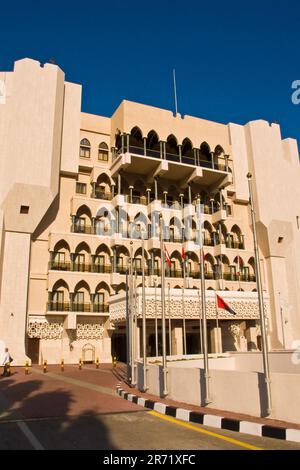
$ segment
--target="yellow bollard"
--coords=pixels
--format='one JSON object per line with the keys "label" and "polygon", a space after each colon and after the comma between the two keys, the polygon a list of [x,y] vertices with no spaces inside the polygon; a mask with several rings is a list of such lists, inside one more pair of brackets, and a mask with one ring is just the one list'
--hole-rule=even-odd
{"label": "yellow bollard", "polygon": [[96,361],[95,363],[96,365],[97,370],[99,367],[99,359],[97,356]]}
{"label": "yellow bollard", "polygon": [[117,358],[115,355],[113,358],[113,367],[116,367],[117,363]]}
{"label": "yellow bollard", "polygon": [[82,370],[82,360],[80,357],[79,362],[79,370]]}
{"label": "yellow bollard", "polygon": [[64,372],[64,359],[61,359],[61,371]]}
{"label": "yellow bollard", "polygon": [[25,363],[25,375],[28,375],[29,373],[29,363],[27,360]]}
{"label": "yellow bollard", "polygon": [[43,364],[43,372],[46,373],[47,371],[47,360],[45,360]]}

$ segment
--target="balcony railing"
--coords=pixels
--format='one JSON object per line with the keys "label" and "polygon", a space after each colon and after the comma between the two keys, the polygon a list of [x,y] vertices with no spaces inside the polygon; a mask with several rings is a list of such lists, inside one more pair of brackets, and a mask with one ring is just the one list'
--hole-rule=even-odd
{"label": "balcony railing", "polygon": [[73,271],[78,272],[91,272],[92,266],[91,264],[76,263],[76,261],[73,265]]}
{"label": "balcony railing", "polygon": [[244,242],[229,242],[227,240],[225,244],[226,248],[237,249],[245,249],[245,247]]}
{"label": "balcony railing", "polygon": [[61,302],[51,301],[47,303],[47,310],[50,311],[59,311],[66,312],[70,311],[70,303],[68,302]]}
{"label": "balcony railing", "polygon": [[109,305],[104,303],[102,304],[94,303],[85,303],[79,302],[81,303],[73,302],[74,303],[66,302],[59,302],[51,301],[47,303],[47,311],[68,312],[80,312],[87,313],[91,312],[96,313],[105,313],[109,312]]}
{"label": "balcony railing", "polygon": [[[197,160],[196,158],[183,155],[180,158],[180,155],[167,152],[166,155],[166,160],[174,162],[187,164],[191,165],[196,166],[228,172],[231,171],[229,167],[226,167],[226,165],[221,163],[214,163],[214,165],[211,161],[205,160]],[[134,154],[152,158],[161,159],[161,151],[146,148],[146,150],[142,145],[141,147],[135,146],[130,145],[128,149],[129,152]],[[115,155],[113,159],[115,159],[125,150],[119,149]]]}
{"label": "balcony railing", "polygon": [[108,313],[109,311],[109,305],[107,304],[93,304],[92,307],[93,312],[96,313]]}
{"label": "balcony railing", "polygon": [[203,244],[207,246],[214,246],[214,241],[210,238],[204,238]]}
{"label": "balcony railing", "polygon": [[95,234],[95,228],[92,226],[83,225],[85,226],[78,226],[74,225],[76,226],[71,226],[71,232],[76,233],[91,234]]}
{"label": "balcony railing", "polygon": [[105,200],[112,200],[112,194],[108,193],[105,193],[101,191],[96,191],[94,195],[92,192],[91,197],[98,199]]}
{"label": "balcony railing", "polygon": [[112,266],[110,265],[101,265],[93,264],[92,267],[91,272],[96,273],[108,273],[108,274],[112,272]]}
{"label": "balcony railing", "polygon": [[71,263],[69,262],[60,262],[53,260],[49,262],[49,269],[51,270],[55,270],[70,271],[71,269]]}

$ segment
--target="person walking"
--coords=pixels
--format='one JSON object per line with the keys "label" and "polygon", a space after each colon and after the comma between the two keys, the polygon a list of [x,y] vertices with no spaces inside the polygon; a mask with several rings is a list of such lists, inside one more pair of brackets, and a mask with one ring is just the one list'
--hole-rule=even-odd
{"label": "person walking", "polygon": [[9,353],[8,348],[5,348],[5,353],[4,357],[3,364],[2,364],[4,368],[2,376],[5,377],[9,376],[10,375],[9,371],[10,367],[10,363],[12,362],[12,359]]}

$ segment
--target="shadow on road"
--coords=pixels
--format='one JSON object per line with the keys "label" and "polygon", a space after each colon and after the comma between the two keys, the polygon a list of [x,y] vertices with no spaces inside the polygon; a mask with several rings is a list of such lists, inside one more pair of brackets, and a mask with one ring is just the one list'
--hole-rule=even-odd
{"label": "shadow on road", "polygon": [[[7,443],[1,437],[6,435],[6,426],[13,441],[15,436],[15,448],[13,443],[9,442],[9,448],[22,449],[24,440],[20,439],[20,430],[16,424],[23,420],[45,449],[79,449],[112,450],[116,448],[111,441],[106,427],[101,420],[101,415],[97,414],[91,409],[76,415],[69,415],[71,404],[75,402],[72,392],[58,388],[53,391],[40,391],[44,381],[38,379],[16,382],[13,376],[0,379],[0,450],[5,450]],[[14,426],[14,432],[10,429]]]}

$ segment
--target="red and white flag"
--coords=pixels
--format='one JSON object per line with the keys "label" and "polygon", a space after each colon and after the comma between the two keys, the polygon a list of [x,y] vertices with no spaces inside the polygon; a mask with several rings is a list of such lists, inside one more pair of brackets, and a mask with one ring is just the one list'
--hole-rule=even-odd
{"label": "red and white flag", "polygon": [[172,265],[168,251],[165,245],[164,244],[164,248],[165,260],[170,268],[171,268]]}
{"label": "red and white flag", "polygon": [[236,312],[220,297],[217,293],[216,296],[216,304],[217,308],[223,309],[234,315],[236,315]]}

